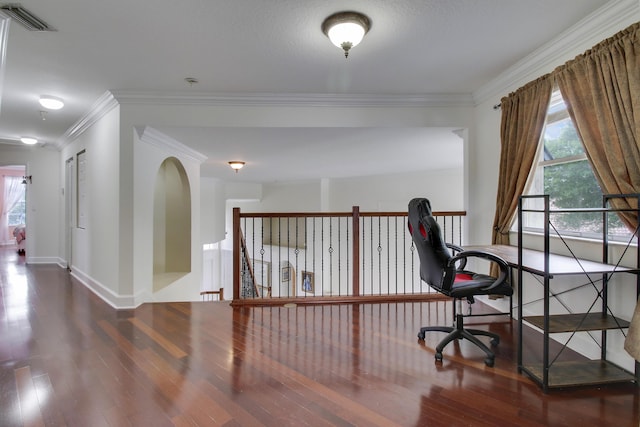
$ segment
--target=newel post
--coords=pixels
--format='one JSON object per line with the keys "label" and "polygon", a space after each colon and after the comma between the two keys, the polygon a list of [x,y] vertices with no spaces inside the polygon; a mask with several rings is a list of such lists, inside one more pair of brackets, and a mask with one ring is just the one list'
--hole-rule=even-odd
{"label": "newel post", "polygon": [[353,266],[352,285],[353,287],[352,292],[353,296],[359,296],[360,294],[359,284],[360,260],[359,253],[360,255],[360,217],[359,206],[352,206],[352,219],[353,239],[352,252]]}
{"label": "newel post", "polygon": [[240,228],[240,208],[233,208],[233,227],[232,231],[233,235],[233,300],[236,301],[240,299],[240,285],[241,279],[240,275],[241,267],[241,246],[240,241],[241,237]]}

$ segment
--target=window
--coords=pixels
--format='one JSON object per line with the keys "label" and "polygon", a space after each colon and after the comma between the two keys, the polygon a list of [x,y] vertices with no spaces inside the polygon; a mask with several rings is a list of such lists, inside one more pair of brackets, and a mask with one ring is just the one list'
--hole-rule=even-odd
{"label": "window", "polygon": [[25,224],[26,210],[26,204],[25,200],[24,195],[16,204],[13,208],[8,214],[8,226],[15,226]]}
{"label": "window", "polygon": [[[540,151],[536,170],[528,194],[550,194],[550,209],[581,208],[602,208],[602,191],[596,179],[572,120],[569,115],[559,90],[555,90],[552,95],[543,134],[543,146]],[[594,213],[560,213],[551,215],[551,223],[561,234],[592,238],[602,237],[602,213]],[[631,235],[617,215],[609,215],[609,234],[611,239],[628,240]],[[527,213],[523,218],[523,229],[531,231],[541,231],[543,227],[543,218],[541,214]],[[544,208],[529,204],[528,208]],[[542,203],[542,200],[536,199],[534,203]]]}

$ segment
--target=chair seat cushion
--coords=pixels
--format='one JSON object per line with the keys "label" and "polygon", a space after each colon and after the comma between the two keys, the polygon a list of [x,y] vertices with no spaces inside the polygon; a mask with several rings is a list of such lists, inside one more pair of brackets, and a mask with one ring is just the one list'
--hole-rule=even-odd
{"label": "chair seat cushion", "polygon": [[501,295],[510,296],[514,293],[512,287],[506,282],[494,288],[488,289],[496,280],[494,277],[469,271],[458,271],[456,274],[456,278],[449,294],[450,297],[457,298],[462,298],[475,295]]}

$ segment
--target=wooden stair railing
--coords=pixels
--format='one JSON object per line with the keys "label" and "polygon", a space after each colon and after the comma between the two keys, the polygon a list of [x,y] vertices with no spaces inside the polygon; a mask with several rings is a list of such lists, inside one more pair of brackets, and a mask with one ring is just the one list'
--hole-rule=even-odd
{"label": "wooden stair railing", "polygon": [[[378,218],[377,227],[384,221],[389,225],[387,218],[397,218],[406,217],[406,212],[360,212],[359,207],[354,206],[352,212],[331,212],[256,213],[240,214],[240,208],[233,208],[233,296],[232,305],[280,305],[290,303],[313,304],[372,302],[402,302],[447,299],[438,293],[427,293],[419,290],[413,293],[413,280],[410,287],[397,293],[389,292],[377,294],[371,291],[372,287],[361,289],[361,281],[371,285],[372,271],[364,271],[365,261],[361,264],[360,258],[366,255],[371,269],[371,257],[379,253],[380,247],[371,246],[373,239],[370,235],[372,231],[373,218]],[[248,246],[242,228],[242,219],[253,218],[282,218],[347,218],[351,228],[347,225],[348,252],[351,257],[347,259],[346,267],[352,286],[349,294],[341,294],[307,295],[294,293],[290,296],[280,296],[272,297],[270,290],[261,291],[261,287],[256,279]],[[450,221],[450,238],[452,243],[462,245],[462,218],[466,215],[466,211],[445,211],[433,213],[445,220],[443,231],[447,231],[447,217]],[[393,221],[393,235],[397,236],[406,233],[406,221],[399,220],[397,227]],[[407,261],[412,255],[409,250],[401,255],[403,261]],[[390,239],[388,227],[385,238]],[[293,240],[297,242],[297,235],[295,231]],[[376,277],[378,283],[382,282],[381,277]],[[244,287],[250,288],[250,292],[245,292]],[[294,258],[299,252],[296,246]],[[365,241],[367,235],[367,245],[363,246]],[[389,275],[389,269],[384,273]],[[452,223],[456,218],[457,224]],[[316,231],[314,227],[314,240]],[[407,268],[401,264],[402,269]]]}
{"label": "wooden stair railing", "polygon": [[[261,296],[257,284],[255,275],[250,258],[249,257],[245,239],[241,229],[239,230],[240,244],[241,250],[241,254],[243,254],[241,265],[242,265],[242,271],[247,271],[251,280],[249,286],[251,289],[250,291],[253,298]],[[245,276],[241,273],[242,286],[244,291],[247,284],[244,280]],[[248,295],[240,295],[245,299]]]}
{"label": "wooden stair railing", "polygon": [[201,291],[200,294],[202,298],[203,301],[212,301],[216,295],[219,301],[223,301],[224,299],[224,288],[220,287],[218,291],[210,290],[205,291]]}

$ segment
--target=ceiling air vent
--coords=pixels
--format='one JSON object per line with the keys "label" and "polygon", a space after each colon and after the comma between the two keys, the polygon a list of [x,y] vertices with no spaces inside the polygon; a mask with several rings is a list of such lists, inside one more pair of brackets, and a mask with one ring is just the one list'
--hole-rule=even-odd
{"label": "ceiling air vent", "polygon": [[0,7],[0,11],[19,23],[27,29],[31,31],[38,31],[42,32],[51,31],[56,31],[49,26],[46,22],[39,18],[19,4],[6,4],[1,6]]}

